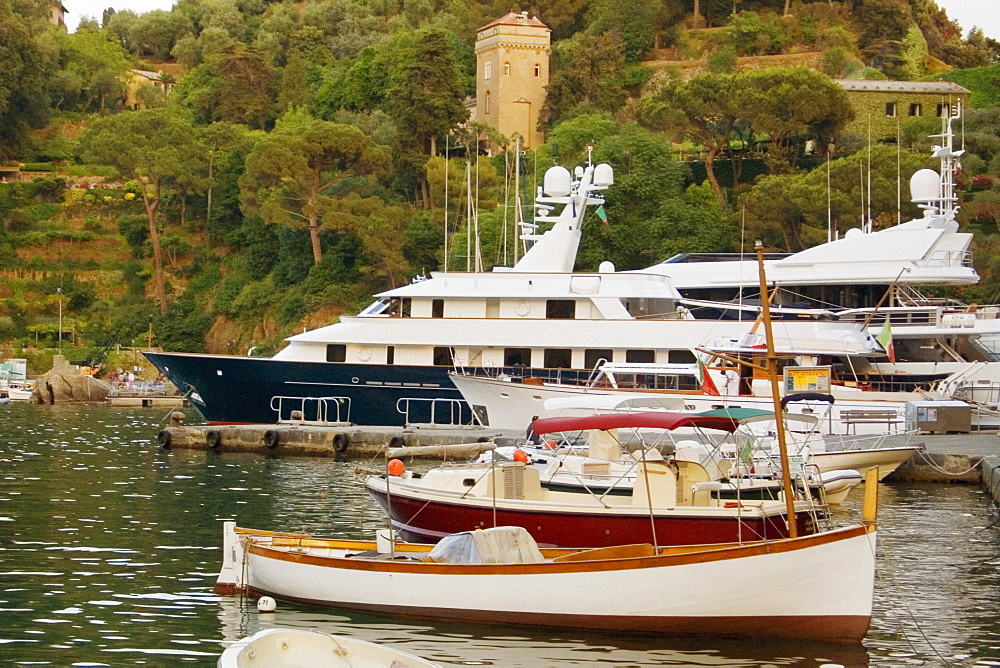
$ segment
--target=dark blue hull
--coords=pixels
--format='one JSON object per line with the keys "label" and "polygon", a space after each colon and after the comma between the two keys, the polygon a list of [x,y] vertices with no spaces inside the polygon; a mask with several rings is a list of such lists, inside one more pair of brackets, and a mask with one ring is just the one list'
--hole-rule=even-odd
{"label": "dark blue hull", "polygon": [[[405,398],[428,399],[462,399],[461,395],[448,378],[450,367],[366,365],[360,364],[288,361],[265,358],[148,352],[146,356],[190,401],[210,424],[266,424],[289,418],[291,410],[304,408],[301,399],[282,400],[280,415],[273,397],[348,397],[349,403],[340,403],[341,419],[350,420],[354,424],[395,426],[404,424],[405,416],[397,410],[397,400]],[[411,406],[410,422],[430,422],[430,402],[413,402]],[[305,419],[316,419],[317,402],[305,402]],[[446,405],[436,406],[438,423],[447,423],[448,409]],[[329,401],[326,420],[334,421],[337,402]],[[465,422],[470,417],[466,407]]]}

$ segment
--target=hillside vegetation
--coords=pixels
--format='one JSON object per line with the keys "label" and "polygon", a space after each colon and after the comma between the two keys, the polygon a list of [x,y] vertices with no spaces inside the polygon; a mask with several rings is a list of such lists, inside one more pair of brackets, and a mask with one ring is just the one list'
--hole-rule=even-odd
{"label": "hillside vegetation", "polygon": [[[21,168],[22,181],[0,185],[0,340],[9,355],[41,355],[62,337],[81,354],[114,341],[177,350],[272,355],[288,334],[325,324],[364,305],[373,294],[432,271],[475,266],[467,254],[468,198],[477,210],[479,255],[487,267],[513,261],[511,138],[467,121],[466,98],[475,94],[475,29],[510,11],[509,3],[375,0],[181,0],[169,11],[107,11],[68,34],[50,25],[42,0],[0,0],[0,165]],[[852,114],[844,93],[830,78],[909,79],[944,76],[976,91],[967,120],[962,223],[976,233],[977,266],[986,280],[963,296],[981,304],[995,299],[1000,215],[1000,125],[994,89],[1000,44],[973,30],[967,35],[931,0],[788,1],[638,0],[560,0],[526,8],[552,28],[551,76],[544,117],[547,144],[522,159],[525,200],[548,165],[578,165],[593,144],[594,159],[614,165],[617,183],[608,193],[609,225],[589,225],[577,265],[591,271],[607,258],[620,269],[641,268],[679,252],[737,250],[742,240],[760,238],[773,250],[797,250],[826,239],[826,168],[810,171],[830,158],[833,222],[840,234],[857,225],[858,171],[868,161],[863,139],[843,131]],[[876,227],[896,221],[896,149],[872,151]],[[936,129],[919,120],[904,129],[902,178],[928,164],[926,136]],[[807,155],[807,147],[831,145],[835,153]]]}

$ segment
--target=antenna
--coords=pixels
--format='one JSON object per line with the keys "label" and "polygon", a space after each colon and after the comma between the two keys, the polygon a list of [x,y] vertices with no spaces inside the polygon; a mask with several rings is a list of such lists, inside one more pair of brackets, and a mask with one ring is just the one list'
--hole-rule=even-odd
{"label": "antenna", "polygon": [[449,234],[448,221],[449,195],[448,196],[449,176],[450,150],[450,132],[446,136],[445,167],[444,204],[444,272],[447,273],[448,269],[448,238]]}

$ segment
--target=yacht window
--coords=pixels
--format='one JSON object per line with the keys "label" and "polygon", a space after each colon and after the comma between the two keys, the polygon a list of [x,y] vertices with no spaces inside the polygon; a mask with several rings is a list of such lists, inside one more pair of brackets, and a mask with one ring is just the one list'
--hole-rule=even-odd
{"label": "yacht window", "polygon": [[432,302],[432,318],[444,318],[444,299],[433,299]]}
{"label": "yacht window", "polygon": [[668,350],[668,363],[677,364],[693,364],[697,361],[694,353],[688,349],[683,349],[679,350]]}
{"label": "yacht window", "polygon": [[327,344],[326,361],[329,362],[341,363],[346,361],[346,344]]}
{"label": "yacht window", "polygon": [[386,351],[386,364],[394,364],[394,350],[395,350],[394,346],[387,346]]}
{"label": "yacht window", "polygon": [[513,366],[531,366],[531,348],[504,348],[504,366],[512,367]]}
{"label": "yacht window", "polygon": [[626,350],[626,363],[647,363],[651,364],[655,362],[655,350],[638,349],[636,350]]}
{"label": "yacht window", "polygon": [[393,298],[390,300],[389,315],[397,317],[410,317],[411,311],[411,298]]}
{"label": "yacht window", "polygon": [[572,368],[572,349],[544,349],[544,368]]}
{"label": "yacht window", "polygon": [[575,319],[576,300],[560,300],[552,299],[546,301],[546,319]]}
{"label": "yacht window", "polygon": [[488,298],[486,301],[486,318],[500,318],[500,299]]}
{"label": "yacht window", "polygon": [[446,346],[434,347],[433,352],[433,366],[452,366],[453,362],[452,357],[451,348]]}
{"label": "yacht window", "polygon": [[589,370],[595,368],[601,359],[611,362],[613,361],[613,349],[585,349],[585,355],[584,368]]}

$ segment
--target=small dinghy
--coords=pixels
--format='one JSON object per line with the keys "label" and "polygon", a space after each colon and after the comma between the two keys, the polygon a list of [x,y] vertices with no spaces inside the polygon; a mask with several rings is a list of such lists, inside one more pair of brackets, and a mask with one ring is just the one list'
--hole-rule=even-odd
{"label": "small dinghy", "polygon": [[397,668],[440,667],[439,665],[407,653],[353,638],[322,633],[318,631],[287,628],[275,628],[262,631],[234,643],[224,651],[217,663],[218,668],[240,668],[258,666],[272,668],[310,667],[315,668]]}

